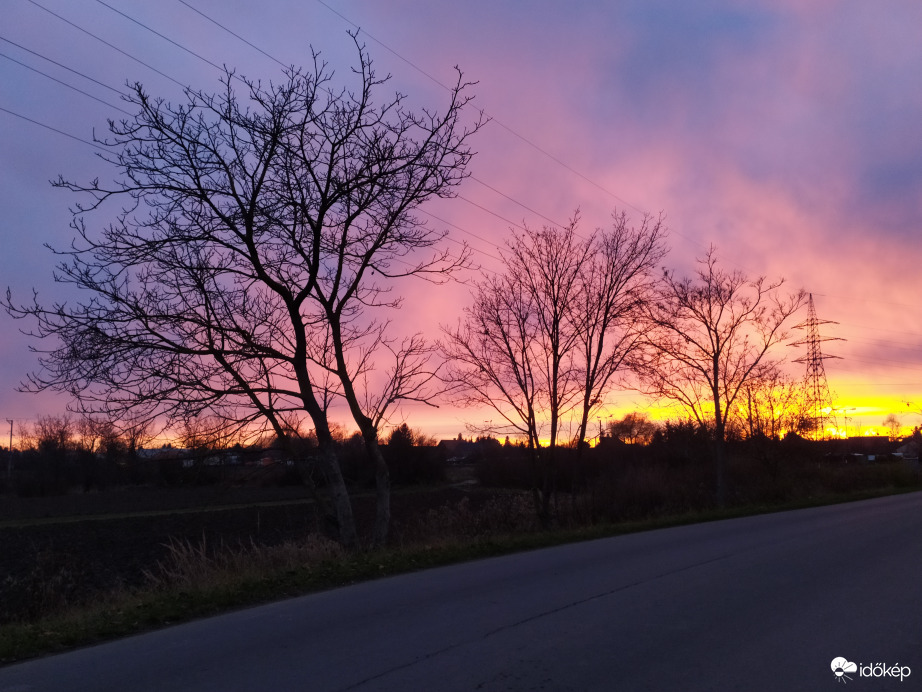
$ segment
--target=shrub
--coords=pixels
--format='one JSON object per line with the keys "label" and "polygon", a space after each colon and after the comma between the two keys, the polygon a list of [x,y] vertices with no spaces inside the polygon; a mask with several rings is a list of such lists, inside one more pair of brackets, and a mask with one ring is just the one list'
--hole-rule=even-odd
{"label": "shrub", "polygon": [[189,540],[171,540],[167,547],[169,555],[152,569],[144,572],[149,584],[156,588],[204,589],[250,577],[257,577],[275,572],[310,568],[322,562],[343,557],[344,553],[340,545],[319,535],[311,534],[302,539],[269,546],[257,544],[254,540],[234,546],[219,543],[215,546],[209,545],[204,535],[197,544]]}
{"label": "shrub", "polygon": [[508,534],[533,531],[538,528],[531,498],[525,493],[509,493],[490,497],[484,502],[475,504],[467,497],[428,511],[405,522],[400,528],[399,533],[405,543],[422,543],[428,546],[450,544],[459,540],[479,539]]}

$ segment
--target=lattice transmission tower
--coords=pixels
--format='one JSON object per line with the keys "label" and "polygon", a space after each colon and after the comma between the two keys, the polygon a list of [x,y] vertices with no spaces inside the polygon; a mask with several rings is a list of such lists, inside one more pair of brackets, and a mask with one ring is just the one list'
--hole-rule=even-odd
{"label": "lattice transmission tower", "polygon": [[825,437],[826,424],[832,409],[832,402],[825,371],[824,360],[841,358],[838,356],[823,354],[820,344],[825,341],[844,340],[838,337],[827,337],[820,334],[818,326],[839,323],[828,320],[818,320],[811,292],[808,302],[808,319],[793,328],[806,330],[808,334],[805,338],[791,344],[795,346],[807,346],[807,354],[793,361],[807,365],[805,385],[808,408],[812,414],[814,439],[821,439]]}

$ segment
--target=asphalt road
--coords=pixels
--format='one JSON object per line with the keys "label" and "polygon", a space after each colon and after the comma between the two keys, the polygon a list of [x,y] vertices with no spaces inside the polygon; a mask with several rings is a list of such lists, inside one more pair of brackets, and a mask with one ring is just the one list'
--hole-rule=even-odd
{"label": "asphalt road", "polygon": [[[862,502],[667,529],[531,552],[380,580],[229,614],[62,655],[0,669],[0,691],[144,691],[327,690],[633,690],[831,690],[844,681],[851,690],[922,689],[922,492]],[[861,675],[862,666],[882,664],[904,668],[904,677]],[[829,664],[839,656],[859,666],[847,679],[837,679]]]}

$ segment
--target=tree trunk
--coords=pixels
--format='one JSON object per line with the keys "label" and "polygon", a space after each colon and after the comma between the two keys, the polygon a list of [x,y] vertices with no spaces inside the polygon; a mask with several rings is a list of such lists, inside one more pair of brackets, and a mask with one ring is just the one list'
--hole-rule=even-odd
{"label": "tree trunk", "polygon": [[353,512],[349,496],[335,452],[331,446],[320,452],[328,488],[332,502],[339,533],[339,540],[345,548],[352,550],[357,547],[357,535]]}
{"label": "tree trunk", "polygon": [[530,437],[529,442],[529,452],[532,474],[532,496],[536,515],[543,528],[549,528],[550,522],[549,501],[547,479],[547,470],[541,448],[535,444]]}
{"label": "tree trunk", "polygon": [[719,382],[719,361],[716,353],[713,359],[713,379],[712,392],[714,404],[714,417],[715,421],[714,436],[714,459],[716,467],[716,496],[718,508],[724,508],[726,504],[726,491],[725,470],[726,450],[725,446],[726,432],[726,421],[721,404],[720,391],[716,383]]}
{"label": "tree trunk", "polygon": [[317,454],[316,463],[323,480],[323,491],[318,490],[306,458],[296,457],[296,463],[303,482],[311,494],[319,511],[323,532],[331,536],[348,550],[354,550],[357,546],[357,533],[351,503],[332,442],[325,443],[321,442]]}
{"label": "tree trunk", "polygon": [[726,507],[726,481],[725,477],[726,455],[726,444],[722,434],[714,439],[714,456],[716,468],[716,494],[717,504],[720,509]]}
{"label": "tree trunk", "polygon": [[366,448],[375,468],[376,494],[376,512],[372,538],[374,547],[383,547],[387,543],[391,515],[390,506],[390,487],[389,469],[376,439],[366,440]]}

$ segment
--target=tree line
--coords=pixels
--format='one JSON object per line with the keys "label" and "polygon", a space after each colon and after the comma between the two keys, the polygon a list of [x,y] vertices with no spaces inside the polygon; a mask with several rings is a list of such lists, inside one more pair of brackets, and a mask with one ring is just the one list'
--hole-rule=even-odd
{"label": "tree line", "polygon": [[[72,290],[73,299],[63,303],[15,302],[8,288],[4,304],[9,315],[30,321],[28,332],[39,339],[39,368],[23,383],[26,391],[58,390],[71,394],[78,412],[111,420],[158,421],[177,429],[205,419],[227,435],[271,435],[290,448],[304,482],[318,500],[333,534],[347,547],[357,546],[358,537],[329,414],[334,403],[348,410],[375,471],[377,495],[373,544],[386,543],[390,518],[390,472],[378,438],[402,401],[433,403],[442,396],[459,405],[491,406],[498,420],[478,427],[483,433],[517,435],[531,452],[536,511],[549,522],[560,442],[584,450],[590,422],[614,389],[629,386],[679,405],[712,437],[721,499],[727,425],[748,406],[750,434],[778,435],[793,386],[770,353],[787,338],[787,322],[805,301],[804,291],[785,292],[783,283],[721,269],[714,249],[707,250],[692,278],[680,277],[660,266],[667,253],[665,219],[646,215],[634,225],[625,213],[614,213],[609,227],[581,235],[579,212],[564,227],[525,228],[506,244],[500,271],[472,282],[472,303],[434,344],[419,334],[397,335],[387,315],[400,308],[399,290],[409,280],[443,283],[474,267],[468,246],[452,246],[421,217],[421,206],[433,198],[450,198],[468,174],[474,136],[488,122],[472,102],[473,85],[459,72],[442,109],[412,109],[403,94],[382,95],[389,78],[378,76],[366,49],[354,38],[357,64],[342,82],[316,53],[309,69],[287,69],[280,80],[263,84],[227,70],[218,94],[188,88],[180,105],[152,97],[137,83],[126,100],[136,115],[108,125],[108,136],[96,140],[115,175],[112,182],[77,183],[60,176],[53,185],[76,194],[73,245],[57,251],[56,279]],[[303,447],[306,425],[316,444]]]}
{"label": "tree line", "polygon": [[[41,416],[32,424],[19,424],[14,451],[0,446],[0,491],[23,497],[62,495],[79,488],[86,492],[138,485],[165,487],[220,485],[282,486],[303,483],[293,464],[297,454],[309,454],[318,444],[313,430],[302,430],[296,441],[280,441],[270,433],[257,437],[229,433],[230,427],[212,418],[190,419],[177,428],[170,443],[157,439],[158,429],[151,424],[63,414]],[[404,486],[445,480],[444,456],[436,450],[436,440],[402,422],[382,437],[383,453],[394,481]],[[361,434],[332,423],[331,430],[340,470],[350,487],[374,487],[374,467],[369,461]]]}

